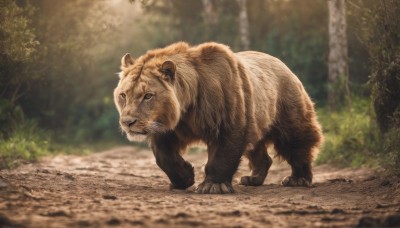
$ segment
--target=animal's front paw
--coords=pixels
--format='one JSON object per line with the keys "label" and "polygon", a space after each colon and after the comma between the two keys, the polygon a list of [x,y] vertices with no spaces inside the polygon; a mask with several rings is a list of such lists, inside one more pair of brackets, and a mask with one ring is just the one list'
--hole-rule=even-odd
{"label": "animal's front paw", "polygon": [[225,194],[234,193],[234,190],[231,184],[231,183],[226,182],[222,183],[216,183],[209,181],[205,181],[199,185],[198,186],[195,191],[196,193],[203,194]]}
{"label": "animal's front paw", "polygon": [[173,189],[185,189],[193,185],[194,183],[194,178],[192,177],[185,179],[178,182],[170,183],[169,189],[170,187],[171,191]]}
{"label": "animal's front paw", "polygon": [[282,183],[283,186],[295,186],[310,187],[312,186],[310,181],[309,181],[302,177],[301,177],[288,176],[284,178],[281,183]]}
{"label": "animal's front paw", "polygon": [[185,189],[191,186],[195,183],[194,175],[194,171],[193,167],[190,163],[186,162],[181,166],[177,166],[170,169],[174,172],[167,172],[168,177],[170,178],[171,183],[170,185],[170,189]]}

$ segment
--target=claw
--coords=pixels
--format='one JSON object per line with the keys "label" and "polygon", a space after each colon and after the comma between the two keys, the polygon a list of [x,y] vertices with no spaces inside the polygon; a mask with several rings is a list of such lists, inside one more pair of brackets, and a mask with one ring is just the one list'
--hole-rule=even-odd
{"label": "claw", "polygon": [[213,184],[209,192],[211,194],[221,194],[221,189],[220,184]]}
{"label": "claw", "polygon": [[208,182],[204,182],[200,184],[195,191],[196,193],[201,194],[227,194],[232,193],[235,191],[230,183],[218,183]]}
{"label": "claw", "polygon": [[211,183],[206,183],[203,188],[201,192],[202,194],[209,193],[211,188],[213,187],[213,184]]}
{"label": "claw", "polygon": [[201,194],[202,193],[203,185],[204,187],[204,182],[200,184],[199,184],[196,189],[195,192],[196,193]]}
{"label": "claw", "polygon": [[221,189],[222,193],[227,194],[225,193],[230,193],[230,192],[228,188],[225,184],[226,183],[222,183],[221,185]]}
{"label": "claw", "polygon": [[232,186],[231,185],[231,184],[222,183],[221,186],[221,190],[223,194],[235,193],[234,192],[234,190]]}

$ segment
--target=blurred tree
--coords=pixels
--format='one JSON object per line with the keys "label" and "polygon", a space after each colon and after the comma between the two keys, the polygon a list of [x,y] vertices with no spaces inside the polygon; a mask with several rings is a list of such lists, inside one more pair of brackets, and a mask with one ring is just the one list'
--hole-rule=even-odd
{"label": "blurred tree", "polygon": [[203,7],[204,11],[203,17],[206,25],[210,26],[214,25],[218,23],[218,17],[214,9],[214,8],[213,4],[211,0],[202,0]]}
{"label": "blurred tree", "polygon": [[370,84],[372,87],[374,105],[377,116],[377,120],[381,130],[384,134],[392,128],[400,129],[400,16],[400,2],[395,0],[385,0],[387,1],[375,2],[369,5],[364,4],[364,19],[363,23],[364,30],[363,39],[368,48],[371,58],[372,66],[372,70],[370,78]]}
{"label": "blurred tree", "polygon": [[0,141],[9,138],[15,128],[16,123],[23,124],[24,116],[19,103],[20,99],[28,93],[33,83],[41,76],[33,72],[30,72],[29,67],[37,57],[38,53],[37,51],[39,43],[31,26],[31,18],[34,12],[34,8],[28,4],[24,4],[18,5],[16,1],[12,0],[0,0]]}
{"label": "blurred tree", "polygon": [[328,76],[328,102],[330,110],[336,110],[341,103],[347,99],[349,99],[350,93],[349,87],[348,52],[347,46],[346,23],[346,4],[345,0],[328,0],[329,18],[329,41]]}
{"label": "blurred tree", "polygon": [[239,26],[240,38],[241,50],[249,50],[250,44],[249,29],[249,25],[247,13],[247,1],[245,0],[237,0],[237,2],[239,6],[240,11],[239,18]]}
{"label": "blurred tree", "polygon": [[400,174],[400,80],[400,2],[396,0],[387,0],[385,1],[380,1],[376,7],[370,8],[371,16],[369,21],[371,26],[368,33],[369,35],[367,41],[368,47],[372,61],[372,69],[370,81],[372,88],[372,96],[378,124],[382,133],[384,144],[384,150],[382,156],[385,160],[387,165]]}
{"label": "blurred tree", "polygon": [[0,0],[0,85],[0,98],[8,101],[13,106],[15,105],[18,99],[26,93],[31,85],[32,81],[38,78],[38,75],[27,72],[27,64],[31,63],[37,55],[37,48],[39,44],[35,36],[34,31],[30,26],[31,22],[31,18],[35,8],[26,3],[24,7],[17,5],[16,1],[10,0]]}
{"label": "blurred tree", "polygon": [[366,3],[371,0],[346,0],[346,11],[347,17],[346,16],[347,37],[348,49],[349,81],[350,92],[356,96],[361,96],[366,97],[370,96],[370,91],[367,85],[369,79],[370,69],[370,65],[366,64],[369,60],[368,51],[366,47],[360,39],[360,35],[363,33],[359,30],[366,26],[360,24],[362,17],[362,7],[359,7],[363,4],[356,3],[360,1]]}
{"label": "blurred tree", "polygon": [[[353,17],[358,19],[353,21],[356,33],[369,54],[369,64],[364,64],[369,66],[369,87],[372,93],[372,99],[378,125],[380,130],[381,136],[380,140],[375,140],[375,143],[379,145],[378,149],[375,151],[383,167],[393,170],[400,174],[400,68],[400,2],[396,0],[386,0],[382,1],[368,0],[353,0],[348,2],[353,11]],[[371,132],[376,131],[373,128]]]}
{"label": "blurred tree", "polygon": [[33,18],[32,25],[36,32],[37,40],[42,44],[37,47],[39,55],[28,67],[30,74],[40,75],[40,80],[36,80],[32,85],[29,95],[22,98],[19,102],[28,116],[38,120],[40,126],[63,133],[54,135],[60,138],[71,141],[78,141],[99,138],[106,132],[104,128],[95,130],[105,114],[109,116],[106,121],[109,127],[114,126],[115,133],[119,130],[111,123],[115,120],[114,109],[110,100],[105,98],[111,95],[113,78],[99,76],[105,72],[100,71],[101,67],[97,61],[102,58],[96,50],[101,43],[106,42],[112,32],[115,21],[103,2],[79,0],[59,1],[55,4],[50,0],[38,0],[31,3],[37,10]]}
{"label": "blurred tree", "polygon": [[202,13],[204,24],[204,32],[206,36],[209,36],[213,31],[218,23],[218,16],[216,11],[215,11],[213,2],[210,0],[202,0],[203,10],[203,15]]}
{"label": "blurred tree", "polygon": [[[191,1],[183,0],[173,0],[169,1],[155,0],[150,2],[145,6],[146,14],[152,17],[152,25],[158,27],[158,34],[155,33],[156,47],[161,47],[180,40],[186,41],[193,44],[197,44],[208,41],[216,41],[229,45],[234,49],[238,47],[239,42],[237,21],[238,9],[238,5],[233,3],[229,0],[210,1],[195,0]],[[213,14],[210,19],[208,14]],[[212,10],[209,9],[212,4]],[[192,9],[201,9],[195,11]],[[216,19],[211,18],[216,17]]]}
{"label": "blurred tree", "polygon": [[304,0],[300,1],[292,0],[287,1],[261,0],[253,0],[248,2],[249,19],[252,49],[265,52],[277,57],[287,64],[292,71],[300,78],[310,95],[321,105],[326,104],[327,88],[327,71],[328,39],[327,24],[328,14],[326,4],[326,0]]}

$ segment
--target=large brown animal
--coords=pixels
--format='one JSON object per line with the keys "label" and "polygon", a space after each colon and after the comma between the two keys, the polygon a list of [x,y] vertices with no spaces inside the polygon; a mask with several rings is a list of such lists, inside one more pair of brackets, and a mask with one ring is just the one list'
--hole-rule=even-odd
{"label": "large brown animal", "polygon": [[204,142],[208,148],[208,161],[205,167],[206,178],[195,190],[199,193],[233,193],[232,178],[236,171],[243,154],[249,159],[249,165],[252,171],[250,176],[241,177],[241,184],[255,186],[263,184],[272,162],[267,152],[268,145],[273,144],[277,154],[291,164],[292,174],[281,181],[284,186],[309,186],[312,181],[312,161],[322,142],[322,133],[311,101],[298,78],[278,59],[263,53],[251,51],[234,53],[225,45],[214,43],[206,43],[192,47],[185,43],[180,42],[161,49],[152,50],[135,60],[128,53],[122,58],[120,80],[114,92],[115,103],[120,114],[120,125],[130,141],[135,140],[138,136],[147,137],[155,156],[157,165],[167,174],[174,188],[184,189],[194,184],[194,173],[192,165],[182,158],[181,154],[189,144],[200,141]]}

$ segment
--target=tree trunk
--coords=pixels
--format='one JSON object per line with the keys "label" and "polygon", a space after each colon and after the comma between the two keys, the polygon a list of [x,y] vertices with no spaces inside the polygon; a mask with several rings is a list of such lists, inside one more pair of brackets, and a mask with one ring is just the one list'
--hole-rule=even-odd
{"label": "tree trunk", "polygon": [[348,65],[348,53],[346,29],[346,9],[345,0],[327,0],[329,15],[329,46],[328,69],[328,104],[331,111],[336,110],[340,104],[350,97]]}
{"label": "tree trunk", "polygon": [[211,0],[202,0],[203,7],[204,9],[204,13],[203,15],[204,21],[207,26],[214,25],[218,22],[218,18],[216,13],[214,10],[213,4],[212,4]]}
{"label": "tree trunk", "polygon": [[240,11],[239,16],[239,26],[240,38],[241,50],[249,50],[250,44],[249,29],[249,25],[247,11],[247,1],[245,0],[237,0],[239,7]]}

